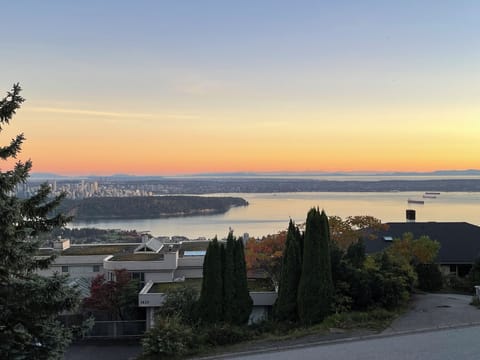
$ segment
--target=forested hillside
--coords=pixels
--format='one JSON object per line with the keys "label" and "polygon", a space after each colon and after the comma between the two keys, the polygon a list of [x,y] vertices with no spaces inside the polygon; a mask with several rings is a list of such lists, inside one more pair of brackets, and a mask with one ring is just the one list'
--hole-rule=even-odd
{"label": "forested hillside", "polygon": [[60,211],[68,214],[74,216],[74,220],[117,219],[137,219],[202,215],[223,213],[227,211],[232,207],[243,206],[247,206],[248,202],[242,198],[234,197],[214,197],[192,196],[160,196],[156,197],[101,197],[78,200],[65,199],[60,206]]}

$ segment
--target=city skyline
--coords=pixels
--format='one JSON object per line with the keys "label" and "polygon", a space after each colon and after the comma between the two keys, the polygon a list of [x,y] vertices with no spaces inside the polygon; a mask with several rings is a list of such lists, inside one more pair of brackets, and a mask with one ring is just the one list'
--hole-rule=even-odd
{"label": "city skyline", "polygon": [[253,1],[230,3],[216,1],[156,2],[88,1],[73,5],[58,1],[43,2],[24,1],[2,5],[7,16],[2,22],[5,36],[2,42],[5,55],[1,57],[3,95],[16,81],[21,84],[26,101],[13,120],[2,132],[3,143],[21,131],[27,138],[19,159],[32,159],[34,172],[50,172],[68,175],[111,174],[165,175],[227,172],[406,171],[462,170],[478,168],[477,155],[480,151],[479,99],[480,89],[480,28],[477,20],[480,4],[468,1],[364,1],[319,2]]}

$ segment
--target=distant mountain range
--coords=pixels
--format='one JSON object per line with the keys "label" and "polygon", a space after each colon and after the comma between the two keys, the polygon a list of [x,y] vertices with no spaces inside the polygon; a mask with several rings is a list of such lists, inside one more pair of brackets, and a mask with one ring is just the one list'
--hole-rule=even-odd
{"label": "distant mountain range", "polygon": [[117,174],[109,175],[105,176],[95,175],[76,175],[68,176],[59,174],[51,173],[30,173],[30,179],[35,181],[36,180],[77,180],[81,179],[90,180],[116,180],[121,181],[136,180],[154,180],[163,179],[166,177],[160,176],[147,176],[139,175]]}
{"label": "distant mountain range", "polygon": [[186,175],[172,176],[163,176],[155,175],[147,176],[143,175],[115,174],[107,176],[90,175],[78,176],[68,176],[52,173],[32,173],[30,177],[33,180],[77,180],[75,179],[101,180],[136,181],[166,179],[170,178],[209,177],[215,178],[222,177],[228,177],[232,178],[272,176],[279,177],[312,176],[403,176],[480,176],[480,170],[476,169],[468,169],[464,170],[441,170],[429,172],[252,172],[202,173]]}

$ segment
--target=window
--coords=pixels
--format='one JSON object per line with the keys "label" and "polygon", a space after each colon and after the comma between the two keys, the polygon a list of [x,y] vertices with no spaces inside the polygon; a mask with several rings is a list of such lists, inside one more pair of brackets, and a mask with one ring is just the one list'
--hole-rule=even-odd
{"label": "window", "polygon": [[98,265],[93,265],[93,272],[99,272],[100,270],[100,266]]}
{"label": "window", "polygon": [[62,273],[68,273],[69,271],[69,270],[68,266],[63,266],[61,267],[62,269]]}
{"label": "window", "polygon": [[131,274],[131,278],[135,280],[139,280],[140,282],[144,282],[144,273],[142,272],[132,272]]}
{"label": "window", "polygon": [[145,284],[145,277],[143,272],[131,272],[131,279],[133,280],[137,280],[139,283],[140,287],[143,287]]}

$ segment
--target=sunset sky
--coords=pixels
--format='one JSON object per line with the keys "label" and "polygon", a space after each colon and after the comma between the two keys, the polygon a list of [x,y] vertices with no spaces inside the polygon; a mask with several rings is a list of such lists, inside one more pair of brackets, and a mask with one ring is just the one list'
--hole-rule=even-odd
{"label": "sunset sky", "polygon": [[[248,171],[420,171],[480,168],[480,1],[278,1],[202,1],[3,1],[1,23],[0,90],[4,95],[16,81],[21,83],[26,101],[12,122],[0,135],[0,144],[4,145],[19,131],[27,137],[20,159],[32,158],[35,172],[52,172],[69,175],[122,173],[160,175]],[[9,166],[0,164],[3,171]]]}

